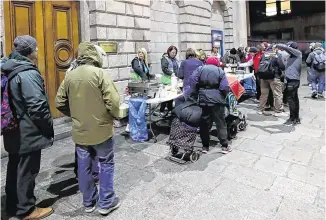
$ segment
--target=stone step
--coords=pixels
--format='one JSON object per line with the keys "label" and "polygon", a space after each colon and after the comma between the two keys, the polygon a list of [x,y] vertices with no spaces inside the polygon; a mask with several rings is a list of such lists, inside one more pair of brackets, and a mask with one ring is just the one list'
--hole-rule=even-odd
{"label": "stone step", "polygon": [[[57,141],[71,136],[71,131],[72,129],[71,124],[72,126],[71,118],[67,117],[64,117],[60,118],[54,119],[54,141]],[[1,158],[7,157],[8,155],[9,154],[5,151],[3,143],[3,139],[1,135]]]}

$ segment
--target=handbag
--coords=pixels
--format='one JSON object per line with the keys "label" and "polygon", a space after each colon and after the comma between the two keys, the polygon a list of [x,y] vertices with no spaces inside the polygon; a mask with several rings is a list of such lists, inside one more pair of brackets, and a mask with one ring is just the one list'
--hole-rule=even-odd
{"label": "handbag", "polygon": [[171,76],[166,75],[162,75],[164,76],[161,76],[160,81],[161,84],[167,85],[171,85]]}

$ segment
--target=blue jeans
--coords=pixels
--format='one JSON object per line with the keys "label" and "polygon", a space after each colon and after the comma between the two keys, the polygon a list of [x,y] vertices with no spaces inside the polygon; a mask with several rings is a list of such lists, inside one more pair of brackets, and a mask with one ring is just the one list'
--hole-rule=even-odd
{"label": "blue jeans", "polygon": [[[76,145],[76,150],[78,157],[78,176],[79,188],[83,195],[83,205],[86,207],[90,207],[95,205],[98,199],[98,206],[104,209],[109,208],[113,202],[115,195],[113,187],[114,179],[114,142],[112,138],[102,143],[97,145],[89,146]],[[94,179],[92,175],[92,157],[90,151],[94,150],[99,161],[99,194],[95,184]]]}
{"label": "blue jeans", "polygon": [[[318,91],[319,95],[320,94],[322,94],[324,92],[325,88],[325,72],[321,72],[313,71],[315,72],[311,73],[312,85],[312,90],[316,92]],[[318,85],[318,90],[317,89],[317,83]]]}

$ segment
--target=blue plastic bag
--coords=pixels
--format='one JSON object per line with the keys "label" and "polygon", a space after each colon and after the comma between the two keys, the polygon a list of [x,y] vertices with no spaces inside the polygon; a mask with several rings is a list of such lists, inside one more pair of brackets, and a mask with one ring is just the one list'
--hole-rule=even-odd
{"label": "blue plastic bag", "polygon": [[129,107],[129,117],[130,135],[131,139],[137,142],[143,142],[148,140],[148,131],[147,127],[146,116],[145,114],[147,106],[146,101],[144,98],[130,98],[129,103],[128,101]]}

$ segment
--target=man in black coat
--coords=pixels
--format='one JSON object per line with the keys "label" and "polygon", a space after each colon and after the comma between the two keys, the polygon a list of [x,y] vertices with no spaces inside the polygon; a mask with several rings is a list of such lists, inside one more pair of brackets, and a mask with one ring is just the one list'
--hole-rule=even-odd
{"label": "man in black coat", "polygon": [[[35,65],[37,58],[37,42],[33,37],[26,35],[24,36],[18,36],[14,41],[15,48],[6,61],[1,66],[1,72],[7,76],[14,71],[18,72],[12,79],[8,81],[8,94],[10,106],[15,117],[18,121],[18,127],[3,132],[3,137],[5,150],[9,153],[9,158],[7,167],[6,188],[6,210],[8,214],[20,217],[26,219],[41,219],[53,213],[53,208],[37,208],[35,205],[36,199],[34,195],[35,181],[40,169],[41,154],[41,150],[52,145],[54,136],[53,125],[53,121],[50,110],[42,76]],[[15,71],[19,68],[22,71]]]}

